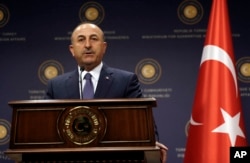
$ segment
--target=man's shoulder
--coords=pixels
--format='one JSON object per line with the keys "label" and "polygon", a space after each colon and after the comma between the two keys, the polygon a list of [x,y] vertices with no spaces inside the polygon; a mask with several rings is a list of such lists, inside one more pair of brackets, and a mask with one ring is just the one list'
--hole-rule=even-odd
{"label": "man's shoulder", "polygon": [[133,72],[126,70],[118,68],[113,67],[109,67],[107,66],[103,68],[109,73],[119,74],[124,75],[130,75],[135,74]]}

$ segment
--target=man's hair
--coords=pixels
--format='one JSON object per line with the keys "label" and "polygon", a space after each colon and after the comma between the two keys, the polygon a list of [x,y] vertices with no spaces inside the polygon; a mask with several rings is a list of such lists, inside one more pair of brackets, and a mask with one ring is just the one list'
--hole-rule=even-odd
{"label": "man's hair", "polygon": [[86,22],[82,22],[77,25],[74,29],[71,34],[71,43],[73,43],[73,34],[76,29],[80,26],[86,24],[90,24],[95,26],[100,29],[100,30],[102,33],[102,38],[104,42],[105,40],[105,38],[103,30],[96,24],[93,24],[95,23],[84,21]]}

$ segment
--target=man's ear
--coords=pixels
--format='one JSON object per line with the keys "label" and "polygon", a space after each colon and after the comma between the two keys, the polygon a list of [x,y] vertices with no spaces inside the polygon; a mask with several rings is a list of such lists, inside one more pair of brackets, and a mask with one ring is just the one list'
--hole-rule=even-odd
{"label": "man's ear", "polygon": [[74,58],[75,55],[74,54],[73,45],[69,45],[69,50]]}
{"label": "man's ear", "polygon": [[104,46],[103,51],[105,55],[107,47],[107,42],[103,42],[104,45],[102,46]]}

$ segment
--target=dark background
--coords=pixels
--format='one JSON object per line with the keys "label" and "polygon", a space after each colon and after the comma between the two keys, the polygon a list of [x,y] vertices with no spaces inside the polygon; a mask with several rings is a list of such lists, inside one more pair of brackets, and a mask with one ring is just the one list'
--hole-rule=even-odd
{"label": "dark background", "polygon": [[[59,73],[67,72],[76,68],[76,64],[68,49],[70,35],[74,27],[82,21],[79,13],[82,6],[90,2],[99,4],[103,9],[103,20],[98,23],[107,35],[108,48],[104,61],[110,66],[136,72],[140,63],[148,60],[156,65],[158,79],[152,82],[147,82],[140,78],[145,97],[156,97],[158,106],[153,110],[160,135],[160,141],[169,147],[168,162],[179,163],[183,161],[186,139],[186,126],[190,117],[203,46],[205,33],[207,27],[211,4],[211,0],[176,0],[154,1],[132,0],[102,0],[96,1],[74,0],[22,0],[0,0],[0,4],[8,8],[10,17],[7,23],[0,28],[0,124],[7,128],[11,120],[12,111],[8,105],[9,101],[16,100],[39,99],[43,97],[46,86],[44,79],[44,74],[41,68],[48,63],[59,64]],[[228,0],[229,12],[233,37],[235,57],[236,61],[250,63],[249,46],[250,27],[249,14],[249,1]],[[240,87],[248,139],[250,134],[250,81],[248,75],[243,79],[238,80]],[[180,7],[183,3],[200,4],[202,13],[199,21],[188,23],[178,17]],[[0,163],[14,162],[2,153],[8,148],[9,129],[7,134],[4,138],[0,138]]]}

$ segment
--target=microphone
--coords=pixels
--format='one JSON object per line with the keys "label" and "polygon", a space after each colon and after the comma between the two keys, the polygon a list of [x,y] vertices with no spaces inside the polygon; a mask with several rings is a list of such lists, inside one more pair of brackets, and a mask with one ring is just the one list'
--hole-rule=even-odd
{"label": "microphone", "polygon": [[79,80],[80,84],[80,99],[83,99],[83,93],[82,82],[83,82],[82,79],[83,81],[82,74],[83,70],[84,72],[84,68],[81,67],[80,70]]}

